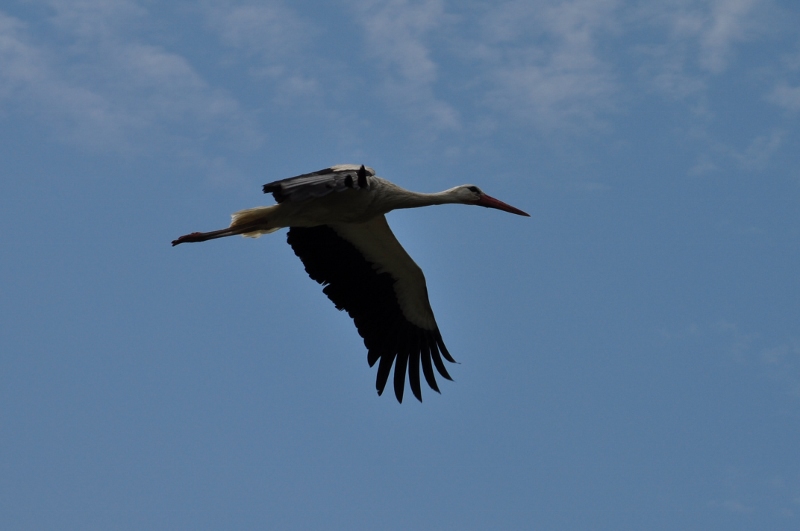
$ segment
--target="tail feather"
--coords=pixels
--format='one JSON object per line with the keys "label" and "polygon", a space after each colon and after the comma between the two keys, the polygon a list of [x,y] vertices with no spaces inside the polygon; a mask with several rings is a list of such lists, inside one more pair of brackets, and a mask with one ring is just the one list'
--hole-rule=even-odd
{"label": "tail feather", "polygon": [[262,235],[272,233],[281,227],[269,227],[269,214],[276,208],[276,205],[271,206],[250,208],[233,213],[230,228],[243,227],[252,229],[238,233],[246,237],[256,238]]}

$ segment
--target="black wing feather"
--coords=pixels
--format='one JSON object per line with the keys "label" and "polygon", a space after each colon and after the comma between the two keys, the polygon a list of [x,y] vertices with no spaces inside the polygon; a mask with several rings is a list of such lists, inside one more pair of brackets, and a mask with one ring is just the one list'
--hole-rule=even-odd
{"label": "black wing feather", "polygon": [[327,225],[314,227],[291,227],[286,239],[304,265],[310,277],[324,286],[323,291],[339,310],[346,310],[354,321],[368,351],[367,361],[371,367],[379,360],[376,382],[378,394],[382,394],[389,377],[392,365],[395,364],[394,388],[397,399],[402,402],[405,377],[407,371],[412,391],[421,402],[419,367],[421,363],[425,380],[432,389],[439,392],[432,368],[432,362],[443,377],[451,380],[439,353],[441,349],[448,361],[452,359],[446,349],[438,330],[425,330],[407,320],[403,314],[394,291],[395,280],[388,272],[378,273],[356,248]]}
{"label": "black wing feather", "polygon": [[408,372],[409,382],[413,395],[421,402],[422,400],[419,371],[420,367],[421,347],[420,342],[420,335],[415,335],[411,340],[408,362]]}
{"label": "black wing feather", "polygon": [[[383,393],[391,371],[392,364],[396,356],[395,354],[390,355],[387,353],[381,357],[376,378],[376,387],[379,397]],[[402,403],[402,395],[397,399]]]}
{"label": "black wing feather", "polygon": [[398,402],[402,403],[404,392],[406,371],[409,359],[409,348],[407,342],[409,338],[400,338],[398,351],[395,362],[394,381],[394,388],[396,397]]}
{"label": "black wing feather", "polygon": [[443,362],[439,351],[435,342],[430,344],[431,356],[435,366],[439,373],[447,379],[452,381],[452,379],[447,371]]}
{"label": "black wing feather", "polygon": [[427,339],[423,334],[423,342],[421,346],[421,363],[424,376],[429,386],[436,392],[440,392],[434,375],[431,358],[431,353],[429,345],[426,340]]}
{"label": "black wing feather", "polygon": [[444,343],[440,333],[438,329],[435,332],[435,340],[442,354],[448,361],[452,363],[456,363],[453,357],[449,353]]}

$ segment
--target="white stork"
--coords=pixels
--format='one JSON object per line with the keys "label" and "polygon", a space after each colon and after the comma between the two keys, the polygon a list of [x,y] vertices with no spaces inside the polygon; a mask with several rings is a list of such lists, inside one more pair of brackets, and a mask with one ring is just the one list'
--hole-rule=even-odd
{"label": "white stork", "polygon": [[323,291],[339,310],[346,310],[353,320],[368,350],[368,362],[371,368],[379,360],[376,384],[378,395],[382,394],[394,362],[394,390],[398,401],[402,402],[407,369],[413,395],[421,402],[420,367],[429,387],[439,392],[432,366],[445,378],[452,381],[441,358],[456,363],[445,346],[430,306],[423,272],[397,241],[383,215],[395,209],[454,203],[484,206],[524,216],[529,214],[485,194],[475,185],[463,185],[437,193],[419,193],[406,190],[376,175],[372,168],[355,165],[338,165],[325,169],[263,185],[263,193],[272,193],[277,205],[252,208],[234,213],[229,228],[204,233],[196,232],[182,236],[172,242],[173,246],[187,242],[199,242],[232,235],[255,237],[289,226],[287,239],[312,279],[325,286]]}

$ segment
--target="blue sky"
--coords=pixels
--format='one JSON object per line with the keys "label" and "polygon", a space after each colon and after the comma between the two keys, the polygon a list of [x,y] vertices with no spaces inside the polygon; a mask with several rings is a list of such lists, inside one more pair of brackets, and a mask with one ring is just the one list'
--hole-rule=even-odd
{"label": "blue sky", "polygon": [[[0,517],[4,529],[797,529],[800,524],[800,45],[800,10],[796,3],[748,0],[632,2],[614,1],[240,1],[8,0],[0,8],[0,217],[3,229],[0,268]],[[424,403],[377,396],[363,343],[346,315],[337,311],[305,273],[280,232],[254,241],[238,237],[171,249],[169,241],[186,232],[224,228],[235,210],[271,203],[259,190],[263,183],[340,163],[363,163],[408,189],[431,192],[468,182],[532,214],[531,219],[456,205],[389,214],[397,236],[426,273],[431,301],[448,348],[459,362],[439,396],[423,389]]]}

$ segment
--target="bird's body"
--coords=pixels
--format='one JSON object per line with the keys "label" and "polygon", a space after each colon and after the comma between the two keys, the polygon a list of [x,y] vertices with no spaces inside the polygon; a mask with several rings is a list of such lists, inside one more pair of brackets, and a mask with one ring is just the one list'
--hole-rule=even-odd
{"label": "bird's body", "polygon": [[203,233],[193,233],[181,237],[171,243],[196,242],[238,234],[255,237],[289,226],[288,241],[312,278],[325,286],[323,290],[339,309],[348,311],[365,342],[370,367],[380,360],[376,385],[379,395],[383,392],[393,363],[395,363],[394,388],[398,401],[402,401],[406,369],[413,394],[421,401],[419,365],[429,386],[438,392],[432,366],[445,378],[450,379],[440,356],[454,363],[443,342],[430,306],[423,273],[392,234],[384,215],[392,210],[450,203],[475,204],[527,216],[524,212],[488,196],[474,186],[466,185],[431,194],[411,192],[375,175],[371,168],[354,165],[341,165],[263,185],[264,192],[273,194],[278,204],[235,212],[229,228]]}

